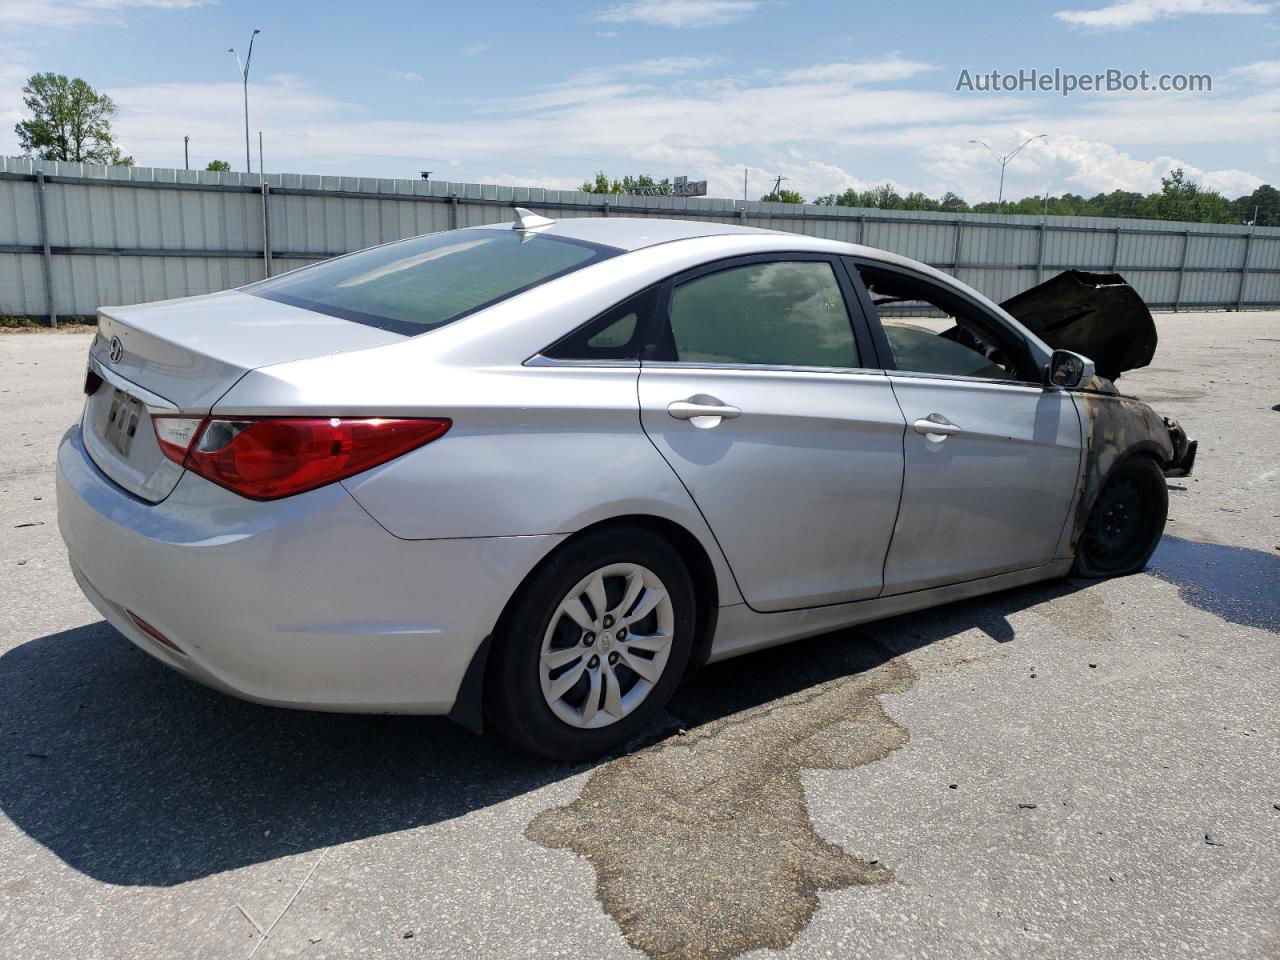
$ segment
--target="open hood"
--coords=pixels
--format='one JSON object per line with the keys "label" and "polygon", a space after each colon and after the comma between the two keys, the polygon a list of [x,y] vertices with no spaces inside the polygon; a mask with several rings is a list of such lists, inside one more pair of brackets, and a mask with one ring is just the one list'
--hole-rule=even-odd
{"label": "open hood", "polygon": [[1114,381],[1124,371],[1145,366],[1151,362],[1157,343],[1155,322],[1145,303],[1120,274],[1104,274],[1070,270],[1062,273],[1003,302],[1000,306],[1051,347],[1079,353],[1093,360],[1098,375]]}

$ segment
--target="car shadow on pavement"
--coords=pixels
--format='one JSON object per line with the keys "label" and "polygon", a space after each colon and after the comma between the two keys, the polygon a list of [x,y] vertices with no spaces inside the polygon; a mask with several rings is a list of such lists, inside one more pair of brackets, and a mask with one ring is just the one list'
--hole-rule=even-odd
{"label": "car shadow on pavement", "polygon": [[[441,718],[324,714],[263,707],[208,690],[153,661],[102,621],[21,644],[0,658],[0,813],[71,867],[101,881],[122,885],[172,885],[255,863],[458,817],[590,769],[550,763],[518,753],[495,736],[477,737]],[[858,630],[840,631],[703,668],[682,685],[669,707],[666,726],[649,739],[669,735],[671,717],[688,729],[825,682],[868,670],[911,650],[977,625],[999,641],[1013,638],[1008,615],[1088,585],[1059,581],[941,607],[947,614],[911,614]]]}

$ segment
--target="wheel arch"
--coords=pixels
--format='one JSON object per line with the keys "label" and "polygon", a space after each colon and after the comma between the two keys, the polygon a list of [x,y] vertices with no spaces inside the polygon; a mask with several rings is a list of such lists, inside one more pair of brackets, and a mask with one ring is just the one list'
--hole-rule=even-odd
{"label": "wheel arch", "polygon": [[720,592],[716,570],[709,552],[696,535],[675,521],[650,514],[626,514],[599,521],[582,528],[558,543],[528,572],[506,602],[492,629],[477,649],[465,674],[449,718],[476,733],[483,732],[483,700],[487,686],[488,664],[494,637],[500,634],[503,624],[528,584],[542,569],[565,549],[587,535],[606,529],[639,529],[658,535],[674,546],[687,566],[694,586],[696,600],[694,644],[688,667],[695,669],[705,663],[709,657],[718,617]]}

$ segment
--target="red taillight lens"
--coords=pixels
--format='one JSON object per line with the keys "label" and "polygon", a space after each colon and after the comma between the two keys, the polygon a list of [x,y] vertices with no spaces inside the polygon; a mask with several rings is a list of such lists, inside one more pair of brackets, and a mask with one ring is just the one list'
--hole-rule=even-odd
{"label": "red taillight lens", "polygon": [[379,465],[440,437],[452,426],[449,419],[247,418],[214,418],[205,419],[195,435],[195,443],[179,454],[178,445],[160,442],[165,454],[196,473],[243,496],[260,500],[281,498],[326,485]]}

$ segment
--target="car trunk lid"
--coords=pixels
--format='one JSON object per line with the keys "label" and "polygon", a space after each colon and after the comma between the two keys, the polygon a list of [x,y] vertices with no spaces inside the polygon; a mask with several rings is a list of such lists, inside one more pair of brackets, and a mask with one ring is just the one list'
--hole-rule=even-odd
{"label": "car trunk lid", "polygon": [[402,335],[229,290],[202,297],[99,310],[99,330],[91,347],[86,385],[87,397],[82,426],[86,451],[108,477],[135,495],[153,503],[164,499],[178,482],[183,468],[165,457],[155,437],[152,417],[165,414],[207,415],[215,402],[249,370],[273,364],[378,346],[404,339]]}

